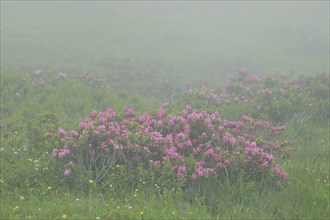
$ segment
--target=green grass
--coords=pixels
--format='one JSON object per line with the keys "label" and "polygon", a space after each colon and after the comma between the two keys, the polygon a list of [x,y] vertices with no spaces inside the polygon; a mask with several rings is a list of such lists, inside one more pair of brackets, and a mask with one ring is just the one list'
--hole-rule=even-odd
{"label": "green grass", "polygon": [[55,186],[50,189],[46,187],[29,192],[18,189],[13,192],[3,191],[3,185],[6,179],[2,179],[1,202],[1,219],[24,219],[28,218],[39,219],[61,219],[64,214],[70,219],[95,219],[99,217],[103,219],[141,219],[139,212],[144,211],[144,219],[207,219],[211,218],[230,219],[327,219],[329,215],[329,171],[327,167],[329,163],[328,150],[327,130],[320,131],[322,140],[311,151],[311,146],[303,146],[298,152],[294,153],[291,159],[284,164],[285,169],[290,173],[290,181],[281,190],[277,190],[255,184],[238,183],[230,186],[214,186],[214,198],[206,204],[196,199],[191,203],[184,200],[184,195],[168,193],[157,197],[152,188],[145,189],[137,192],[126,192],[126,196],[118,198],[117,193],[109,191],[102,196],[92,190],[87,194],[55,190]]}
{"label": "green grass", "polygon": [[[169,218],[180,219],[327,219],[330,213],[329,206],[329,127],[327,123],[317,122],[296,118],[287,122],[286,136],[294,142],[290,147],[290,158],[276,160],[290,176],[289,182],[277,188],[260,182],[239,179],[235,182],[223,181],[219,183],[212,181],[205,181],[200,189],[183,190],[174,184],[175,188],[160,189],[151,179],[142,180],[130,179],[129,168],[109,176],[108,182],[88,184],[88,175],[79,177],[78,185],[68,185],[63,178],[62,168],[50,155],[53,147],[44,135],[46,131],[64,127],[73,127],[86,114],[94,108],[105,108],[113,105],[118,109],[134,100],[143,112],[150,104],[139,99],[117,94],[100,86],[91,89],[89,84],[71,79],[63,81],[47,76],[48,85],[41,87],[35,87],[30,82],[36,79],[35,76],[24,76],[2,72],[1,109],[3,123],[7,123],[5,129],[1,131],[1,160],[1,219],[60,219],[66,215],[68,219],[130,219],[141,219],[140,212],[144,213],[144,219]],[[21,90],[21,96],[15,96],[16,90]],[[28,150],[23,150],[25,144]],[[18,155],[12,155],[16,150]],[[68,91],[66,97],[64,91]]]}
{"label": "green grass", "polygon": [[[270,73],[289,72],[293,69],[300,73],[312,74],[318,71],[328,71],[329,61],[329,42],[327,12],[316,3],[299,4],[298,11],[292,15],[291,7],[282,7],[273,2],[268,9],[266,4],[237,7],[233,5],[210,7],[197,2],[178,3],[171,8],[171,4],[140,3],[130,7],[130,3],[106,2],[106,7],[96,3],[81,2],[81,7],[72,2],[29,3],[1,1],[1,120],[6,125],[1,130],[0,148],[5,148],[0,154],[1,173],[0,184],[0,198],[1,202],[0,219],[188,219],[330,219],[330,186],[329,125],[320,122],[292,120],[287,123],[286,137],[292,141],[289,159],[276,160],[290,176],[289,181],[278,188],[257,182],[238,179],[235,183],[205,183],[202,190],[184,190],[177,188],[162,190],[150,180],[142,180],[136,183],[126,174],[116,182],[110,176],[107,185],[90,184],[88,175],[80,177],[80,185],[70,186],[63,179],[62,167],[50,156],[53,147],[44,135],[47,130],[61,128],[71,129],[94,109],[103,111],[109,107],[119,110],[127,104],[138,112],[156,112],[162,100],[171,98],[172,94],[180,94],[187,84],[196,86],[204,81],[219,89],[225,82],[227,76],[241,67],[247,68],[250,73]],[[32,86],[31,82],[40,78],[47,79],[46,87]],[[57,78],[57,72],[65,72],[69,75],[65,82]],[[234,115],[237,106],[229,106],[226,113]],[[39,78],[33,75],[35,69],[42,69],[43,73]],[[329,100],[326,95],[321,97],[326,105]],[[44,121],[54,117],[55,124]],[[186,100],[181,100],[177,106],[184,105]],[[261,15],[262,19],[250,15]],[[12,155],[17,150],[18,156]],[[92,76],[83,80],[84,76]]]}
{"label": "green grass", "polygon": [[[151,186],[135,191],[127,192],[124,187],[120,193],[115,190],[103,190],[104,194],[99,194],[97,186],[92,185],[88,193],[81,193],[66,191],[55,185],[49,190],[47,185],[41,188],[26,190],[18,188],[6,191],[6,178],[2,176],[1,187],[1,219],[61,219],[63,215],[67,215],[68,219],[95,219],[99,217],[103,219],[141,219],[140,212],[144,212],[144,219],[223,219],[327,219],[329,215],[329,140],[328,136],[329,128],[310,123],[305,125],[304,131],[294,139],[293,152],[289,160],[282,163],[284,169],[290,173],[290,181],[279,189],[252,182],[248,183],[238,182],[231,185],[211,186],[212,194],[206,194],[201,197],[186,199],[186,195],[179,192],[166,192],[161,194],[157,194],[157,188]],[[297,136],[292,132],[291,137]]]}
{"label": "green grass", "polygon": [[[287,122],[286,138],[294,142],[290,147],[290,158],[276,160],[290,176],[289,181],[280,187],[275,187],[256,181],[245,181],[238,178],[237,182],[230,183],[224,180],[220,183],[209,181],[202,182],[203,187],[184,190],[174,184],[175,188],[160,189],[152,179],[139,180],[135,177],[130,180],[129,169],[123,168],[122,176],[115,174],[101,185],[97,183],[90,184],[88,175],[80,176],[79,185],[68,185],[62,177],[64,172],[61,167],[50,155],[53,147],[44,135],[45,131],[65,127],[71,128],[93,109],[92,107],[103,109],[113,105],[117,110],[134,101],[142,113],[153,105],[139,98],[117,93],[113,90],[106,90],[101,86],[91,89],[89,84],[71,79],[60,82],[48,75],[48,84],[44,87],[36,87],[29,84],[35,77],[25,75],[26,79],[22,79],[22,75],[2,71],[1,104],[2,121],[6,126],[1,132],[1,159],[1,179],[0,183],[1,203],[0,219],[64,219],[97,219],[142,219],[141,211],[144,219],[328,219],[330,214],[329,205],[329,161],[329,127],[327,122],[293,119]],[[17,90],[25,91],[19,98],[15,94]],[[12,155],[15,151],[19,152],[17,156]],[[64,97],[64,90],[69,91]],[[28,150],[23,150],[25,144]]]}
{"label": "green grass", "polygon": [[62,219],[62,215],[67,215],[68,219],[96,219],[96,217],[103,219],[141,219],[141,211],[145,219],[153,219],[158,218],[169,219],[167,218],[181,219],[200,218],[198,219],[209,218],[212,216],[207,212],[207,208],[198,204],[193,205],[183,201],[174,199],[170,196],[164,196],[160,198],[140,196],[140,192],[136,197],[132,195],[121,199],[114,197],[110,194],[106,196],[101,196],[96,193],[92,192],[88,195],[82,195],[62,192],[58,193],[51,190],[44,190],[47,191],[38,195],[32,193],[28,194],[24,192],[19,194],[18,192],[16,196],[4,194],[2,206],[1,219]]}

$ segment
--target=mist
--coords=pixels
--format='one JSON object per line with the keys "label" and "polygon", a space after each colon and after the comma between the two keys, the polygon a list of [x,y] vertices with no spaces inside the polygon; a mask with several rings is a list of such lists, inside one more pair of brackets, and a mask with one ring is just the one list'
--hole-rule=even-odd
{"label": "mist", "polygon": [[[111,75],[114,63],[128,63],[131,69],[139,66],[137,73],[144,77],[156,77],[178,79],[182,84],[191,83],[222,81],[242,67],[252,73],[265,74],[293,73],[310,74],[329,71],[329,1],[247,1],[221,1],[199,2],[127,1],[123,2],[115,1],[68,1],[52,1],[48,2],[36,1],[1,1],[1,68],[7,70],[18,69],[24,71],[31,71],[38,68],[67,72],[73,74],[84,71],[99,74]],[[128,70],[122,70],[119,77],[123,77]],[[145,70],[151,73],[144,76]]]}
{"label": "mist", "polygon": [[329,37],[330,5],[329,1],[152,1],[66,1],[62,0],[42,1],[0,0],[1,14],[0,127],[0,192],[0,219],[181,219],[329,219],[330,149],[330,104]]}

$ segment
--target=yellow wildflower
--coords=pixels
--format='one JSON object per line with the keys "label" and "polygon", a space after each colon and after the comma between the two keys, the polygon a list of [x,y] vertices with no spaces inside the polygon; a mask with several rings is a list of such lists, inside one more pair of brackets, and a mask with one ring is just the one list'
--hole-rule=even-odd
{"label": "yellow wildflower", "polygon": [[14,209],[15,210],[21,208],[19,206],[15,206]]}

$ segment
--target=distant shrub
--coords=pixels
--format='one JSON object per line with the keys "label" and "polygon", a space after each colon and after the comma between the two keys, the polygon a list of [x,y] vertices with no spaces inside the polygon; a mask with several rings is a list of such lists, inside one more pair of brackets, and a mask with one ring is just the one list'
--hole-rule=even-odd
{"label": "distant shrub", "polygon": [[280,124],[295,119],[303,121],[303,120],[312,119],[321,122],[329,121],[330,115],[329,110],[330,106],[329,101],[329,75],[324,74],[320,74],[313,76],[301,76],[295,79],[284,75],[279,77],[265,77],[253,76],[249,77],[244,71],[239,76],[230,79],[227,83],[224,92],[217,91],[203,87],[197,90],[187,89],[185,95],[178,95],[177,109],[182,108],[182,103],[189,104],[193,107],[199,109],[205,109],[217,111],[221,115],[231,119],[243,114],[256,118],[262,118]]}

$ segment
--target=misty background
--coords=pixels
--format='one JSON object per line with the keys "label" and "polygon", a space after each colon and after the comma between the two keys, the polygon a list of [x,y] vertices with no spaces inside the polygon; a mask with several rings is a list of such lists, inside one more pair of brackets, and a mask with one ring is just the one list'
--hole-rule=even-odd
{"label": "misty background", "polygon": [[314,74],[318,72],[329,72],[329,1],[212,1],[208,2],[190,1],[144,1],[140,2],[134,1],[46,1],[1,1],[1,70],[31,72],[36,69],[65,72],[69,75],[85,73],[99,74],[108,77],[108,82],[117,89],[124,86],[141,87],[138,82],[149,81],[155,84],[162,82],[172,83],[179,86],[199,84],[203,82],[211,84],[219,84],[243,67],[253,74],[274,74],[285,73]]}

